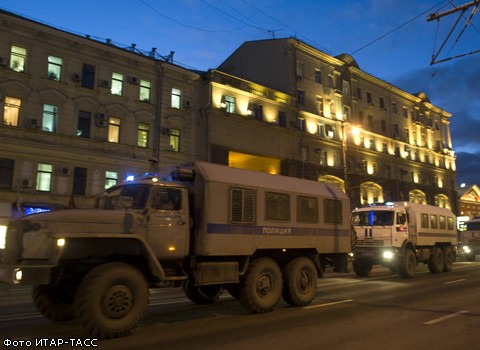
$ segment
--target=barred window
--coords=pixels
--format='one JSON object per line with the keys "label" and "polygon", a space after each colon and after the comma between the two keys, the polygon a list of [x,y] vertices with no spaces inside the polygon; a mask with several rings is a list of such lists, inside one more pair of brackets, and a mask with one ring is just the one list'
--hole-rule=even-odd
{"label": "barred window", "polygon": [[342,203],[340,200],[330,199],[324,199],[324,222],[326,223],[335,224],[339,224],[343,222],[343,212]]}
{"label": "barred window", "polygon": [[454,228],[454,218],[452,217],[447,217],[447,229],[449,230],[453,230]]}
{"label": "barred window", "polygon": [[438,227],[438,216],[436,215],[431,214],[430,217],[430,225],[432,229],[437,229]]}
{"label": "barred window", "polygon": [[313,197],[301,196],[297,196],[297,221],[301,222],[318,223],[318,205],[317,198]]}
{"label": "barred window", "polygon": [[231,223],[242,224],[253,224],[255,219],[255,192],[249,189],[233,188],[231,190],[230,213],[230,219]]}
{"label": "barred window", "polygon": [[265,197],[265,220],[271,220],[290,221],[290,195],[282,193],[266,192]]}
{"label": "barred window", "polygon": [[429,228],[429,219],[428,214],[423,214],[422,212],[421,217],[421,227],[424,228]]}

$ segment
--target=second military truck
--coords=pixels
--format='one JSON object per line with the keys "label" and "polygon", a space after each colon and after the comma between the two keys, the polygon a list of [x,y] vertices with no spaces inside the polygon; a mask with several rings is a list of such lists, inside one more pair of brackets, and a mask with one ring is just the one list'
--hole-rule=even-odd
{"label": "second military truck", "polygon": [[187,296],[196,303],[203,304],[214,302],[223,288],[227,290],[250,312],[261,313],[272,310],[281,297],[293,307],[310,304],[316,294],[317,278],[322,276],[326,265],[340,265],[345,262],[351,247],[348,198],[337,186],[294,178],[232,168],[204,162],[196,162],[186,167],[178,167],[165,173],[162,177],[150,176],[142,180],[123,183],[108,189],[96,209],[59,210],[20,218],[8,227],[0,272],[0,282],[33,284],[33,301],[40,313],[53,321],[64,321],[75,318],[96,338],[112,338],[128,334],[142,319],[149,301],[149,288],[182,285]]}
{"label": "second military truck", "polygon": [[354,256],[353,267],[356,274],[363,277],[368,276],[374,264],[383,265],[405,278],[413,277],[418,263],[426,263],[431,273],[438,273],[451,270],[455,259],[457,243],[457,236],[455,224],[455,215],[448,209],[434,206],[408,202],[394,202],[389,204],[355,209],[352,213],[351,220],[353,228],[354,246],[353,250]]}

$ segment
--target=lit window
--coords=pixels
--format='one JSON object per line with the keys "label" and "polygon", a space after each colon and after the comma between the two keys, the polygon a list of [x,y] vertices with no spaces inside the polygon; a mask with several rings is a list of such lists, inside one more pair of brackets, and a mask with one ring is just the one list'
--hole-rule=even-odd
{"label": "lit window", "polygon": [[60,81],[61,80],[61,76],[62,64],[63,63],[62,58],[60,58],[53,56],[48,56],[48,62],[47,75],[48,79],[56,81]]}
{"label": "lit window", "polygon": [[172,128],[170,132],[170,150],[172,151],[179,152],[180,142],[180,131],[181,130]]}
{"label": "lit window", "polygon": [[24,48],[19,47],[15,46],[11,47],[10,65],[10,69],[11,69],[17,72],[24,72],[25,70],[25,66],[27,54],[27,50]]}
{"label": "lit window", "polygon": [[297,101],[299,105],[305,105],[305,91],[301,90],[298,90],[297,93]]}
{"label": "lit window", "polygon": [[110,171],[106,171],[105,174],[105,189],[109,189],[108,188],[117,184],[118,175],[117,172]]}
{"label": "lit window", "polygon": [[58,110],[56,106],[45,104],[43,107],[42,125],[42,129],[43,131],[54,132],[56,131],[56,123]]}
{"label": "lit window", "polygon": [[5,97],[4,113],[3,118],[3,124],[6,125],[14,126],[18,126],[18,122],[21,103],[21,100],[17,98],[9,97]]}
{"label": "lit window", "polygon": [[226,112],[231,113],[235,113],[236,107],[236,98],[231,96],[225,96],[225,106]]}
{"label": "lit window", "polygon": [[112,73],[111,92],[111,94],[115,95],[122,96],[123,92],[123,75],[118,73]]}
{"label": "lit window", "polygon": [[171,95],[171,107],[173,108],[180,109],[181,107],[181,92],[180,90],[176,88],[172,88]]}
{"label": "lit window", "polygon": [[120,119],[118,118],[111,117],[109,118],[108,135],[108,141],[110,142],[117,143],[119,142],[120,130]]}
{"label": "lit window", "polygon": [[149,81],[141,80],[140,81],[139,100],[143,102],[150,102],[151,90],[151,84]]}
{"label": "lit window", "polygon": [[149,128],[149,124],[139,123],[138,127],[137,146],[145,148],[148,147]]}
{"label": "lit window", "polygon": [[48,164],[38,164],[37,171],[36,191],[43,191],[48,192],[51,190],[51,186],[52,172],[53,168],[52,165]]}

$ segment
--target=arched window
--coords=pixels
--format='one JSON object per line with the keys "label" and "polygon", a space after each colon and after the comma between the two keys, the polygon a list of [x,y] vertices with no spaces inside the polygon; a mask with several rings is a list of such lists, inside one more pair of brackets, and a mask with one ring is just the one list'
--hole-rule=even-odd
{"label": "arched window", "polygon": [[409,192],[409,201],[414,203],[427,204],[426,197],[425,193],[419,190],[413,190]]}
{"label": "arched window", "polygon": [[324,175],[317,178],[318,182],[334,184],[339,186],[341,190],[345,192],[345,188],[344,181],[341,179],[335,176],[331,175]]}
{"label": "arched window", "polygon": [[449,200],[447,196],[442,194],[439,194],[435,196],[435,205],[441,207],[450,209],[450,204]]}
{"label": "arched window", "polygon": [[361,204],[370,204],[384,201],[383,194],[383,190],[381,186],[376,183],[372,182],[365,182],[360,185]]}

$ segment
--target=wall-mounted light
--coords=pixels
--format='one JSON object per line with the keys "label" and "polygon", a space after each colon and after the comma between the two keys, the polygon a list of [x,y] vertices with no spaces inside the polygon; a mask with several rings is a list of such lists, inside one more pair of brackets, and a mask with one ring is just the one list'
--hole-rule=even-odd
{"label": "wall-mounted light", "polygon": [[220,106],[222,109],[226,109],[227,105],[226,102],[225,95],[222,95],[221,99]]}

